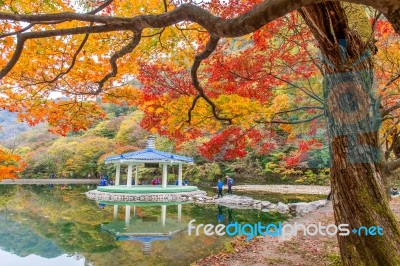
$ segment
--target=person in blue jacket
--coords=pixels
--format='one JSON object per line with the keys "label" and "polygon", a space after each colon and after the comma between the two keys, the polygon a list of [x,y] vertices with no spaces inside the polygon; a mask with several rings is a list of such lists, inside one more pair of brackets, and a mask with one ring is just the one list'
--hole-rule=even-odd
{"label": "person in blue jacket", "polygon": [[220,178],[218,181],[217,188],[218,186],[218,198],[221,197],[223,197],[222,192],[223,187],[223,183]]}
{"label": "person in blue jacket", "polygon": [[104,178],[102,178],[100,182],[99,186],[107,186],[107,180]]}

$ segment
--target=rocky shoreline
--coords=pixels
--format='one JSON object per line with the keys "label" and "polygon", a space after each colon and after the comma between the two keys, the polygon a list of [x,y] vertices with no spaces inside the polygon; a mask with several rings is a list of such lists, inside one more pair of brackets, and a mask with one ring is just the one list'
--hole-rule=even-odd
{"label": "rocky shoreline", "polygon": [[264,212],[278,212],[282,214],[289,213],[296,213],[296,215],[302,216],[309,213],[314,211],[326,205],[329,202],[326,200],[321,200],[310,202],[306,202],[292,203],[286,204],[279,201],[277,204],[266,201],[256,200],[250,197],[234,195],[228,195],[221,198],[214,199],[215,204],[235,209],[258,209]]}
{"label": "rocky shoreline", "polygon": [[171,193],[134,194],[101,192],[93,189],[92,191],[86,192],[86,196],[92,200],[116,202],[114,201],[131,202],[193,202],[199,204],[215,204],[234,209],[257,209],[266,212],[278,212],[282,214],[291,213],[302,216],[326,205],[328,201],[324,200],[321,200],[310,202],[291,203],[287,204],[280,202],[276,204],[266,201],[257,200],[250,197],[234,195],[227,195],[221,198],[208,197],[206,192],[201,190],[192,192]]}

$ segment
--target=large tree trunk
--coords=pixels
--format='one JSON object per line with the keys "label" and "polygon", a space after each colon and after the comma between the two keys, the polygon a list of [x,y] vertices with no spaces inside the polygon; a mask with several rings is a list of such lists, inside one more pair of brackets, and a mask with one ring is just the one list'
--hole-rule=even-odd
{"label": "large tree trunk", "polygon": [[351,233],[347,236],[338,236],[339,244],[343,265],[400,265],[400,231],[396,220],[388,205],[384,187],[384,181],[382,172],[378,133],[381,119],[372,93],[373,69],[372,60],[367,56],[362,56],[364,52],[369,49],[357,32],[349,27],[345,11],[339,2],[328,2],[305,7],[300,12],[316,38],[324,58],[324,97],[326,105],[327,120],[332,159],[331,182],[333,197],[334,212],[336,224],[349,224],[350,230],[362,227],[379,226],[383,228],[383,235],[368,236]]}

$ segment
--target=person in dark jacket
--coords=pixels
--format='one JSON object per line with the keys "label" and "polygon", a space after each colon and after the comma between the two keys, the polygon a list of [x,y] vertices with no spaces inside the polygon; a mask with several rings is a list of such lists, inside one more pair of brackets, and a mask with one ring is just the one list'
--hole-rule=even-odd
{"label": "person in dark jacket", "polygon": [[228,189],[228,194],[232,194],[233,179],[229,176],[226,176]]}

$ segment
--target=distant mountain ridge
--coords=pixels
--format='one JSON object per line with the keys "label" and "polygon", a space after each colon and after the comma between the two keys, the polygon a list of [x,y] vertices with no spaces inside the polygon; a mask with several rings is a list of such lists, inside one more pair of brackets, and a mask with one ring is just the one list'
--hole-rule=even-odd
{"label": "distant mountain ridge", "polygon": [[13,113],[6,110],[2,110],[4,111],[0,111],[0,141],[5,141],[9,140],[30,129],[30,127],[27,123],[18,121],[18,117],[17,113]]}

